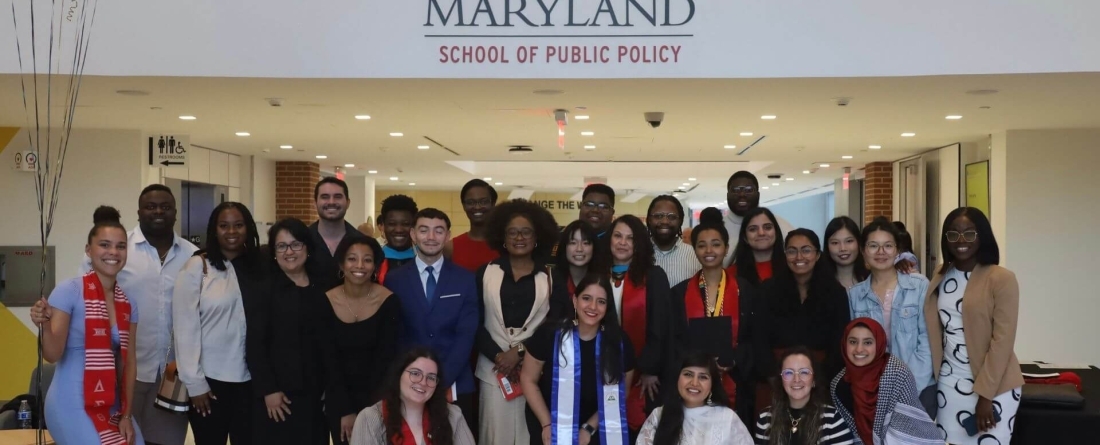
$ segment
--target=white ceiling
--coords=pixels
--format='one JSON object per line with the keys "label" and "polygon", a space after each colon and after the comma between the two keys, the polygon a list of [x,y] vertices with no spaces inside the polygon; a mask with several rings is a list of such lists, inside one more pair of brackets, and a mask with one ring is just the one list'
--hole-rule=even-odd
{"label": "white ceiling", "polygon": [[[229,152],[274,159],[317,161],[327,170],[352,162],[351,175],[365,175],[368,169],[378,170],[378,187],[389,188],[457,188],[469,178],[487,176],[504,183],[503,189],[525,185],[548,191],[577,191],[587,173],[606,176],[613,187],[657,193],[674,190],[693,176],[698,184],[688,195],[692,201],[723,201],[726,177],[738,168],[795,177],[764,192],[764,201],[825,186],[841,175],[842,167],[860,168],[869,162],[894,160],[950,143],[974,141],[990,133],[1012,129],[1100,127],[1100,73],[1067,74],[818,79],[602,80],[363,80],[84,77],[75,121],[77,127],[138,129],[151,133],[189,134],[193,144]],[[0,76],[0,126],[20,126],[25,123],[19,76]],[[571,118],[566,130],[565,150],[558,149],[554,108],[592,116],[587,122]],[[665,122],[656,130],[642,119],[645,111],[665,111]],[[532,145],[534,153],[510,155],[508,145]],[[736,153],[762,136],[767,137],[742,156]],[[147,96],[120,95],[119,90],[146,90]],[[966,94],[974,89],[997,89],[993,95]],[[266,98],[283,98],[283,107],[270,107]],[[851,98],[847,108],[834,104],[837,97]],[[180,121],[179,115],[197,115],[196,121]],[[952,113],[964,116],[956,122],[943,119]],[[562,91],[556,95],[534,94],[547,89]],[[353,119],[356,114],[372,115],[366,122]],[[251,132],[251,137],[235,137],[237,131]],[[819,162],[830,162],[831,168],[817,169]],[[915,132],[917,137],[901,138],[902,132]],[[760,120],[766,114],[778,116],[777,120]],[[580,136],[581,131],[595,131],[592,137]],[[404,132],[404,137],[390,137],[389,132]],[[282,144],[294,145],[294,150],[280,150]],[[329,157],[322,162],[313,157],[321,153]]]}

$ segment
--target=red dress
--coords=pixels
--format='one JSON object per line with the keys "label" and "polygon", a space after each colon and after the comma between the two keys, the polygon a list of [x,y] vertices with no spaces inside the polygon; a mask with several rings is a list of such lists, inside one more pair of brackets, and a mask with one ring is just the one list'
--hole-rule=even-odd
{"label": "red dress", "polygon": [[453,245],[452,261],[456,264],[472,272],[476,272],[480,267],[499,257],[499,252],[489,246],[487,242],[483,241],[476,241],[470,238],[468,232],[453,239],[452,243]]}

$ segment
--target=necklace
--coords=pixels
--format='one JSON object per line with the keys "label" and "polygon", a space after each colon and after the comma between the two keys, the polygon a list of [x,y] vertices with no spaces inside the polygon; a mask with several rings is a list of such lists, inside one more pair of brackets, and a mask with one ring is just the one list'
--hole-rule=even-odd
{"label": "necklace", "polygon": [[158,254],[160,263],[163,266],[166,260],[166,258],[170,250],[166,250],[163,254]]}
{"label": "necklace", "polygon": [[[348,300],[346,291],[341,287],[340,297],[341,295],[341,301],[344,305],[348,311],[353,317],[356,322],[360,321],[360,318],[355,309],[351,305]],[[369,301],[372,295],[374,290],[373,285],[366,295],[365,299]]]}
{"label": "necklace", "polygon": [[796,434],[798,431],[798,426],[802,417],[801,415],[796,419],[795,420],[788,409],[788,416],[793,418],[792,419],[791,425],[792,423],[791,432],[792,434]]}
{"label": "necklace", "polygon": [[707,317],[714,317],[721,314],[723,308],[725,288],[726,278],[725,271],[722,272],[722,278],[718,286],[716,293],[715,301],[712,303],[707,291],[707,284],[704,273],[701,270],[699,284],[700,292],[702,296],[706,312],[704,315]]}

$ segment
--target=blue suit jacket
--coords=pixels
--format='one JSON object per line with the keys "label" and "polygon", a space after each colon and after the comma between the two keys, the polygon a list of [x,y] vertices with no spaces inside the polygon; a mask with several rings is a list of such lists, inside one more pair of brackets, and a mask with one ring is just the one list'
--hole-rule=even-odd
{"label": "blue suit jacket", "polygon": [[426,297],[415,260],[387,273],[385,286],[401,298],[405,330],[401,338],[402,347],[429,346],[440,358],[444,380],[438,390],[448,390],[453,383],[457,382],[457,391],[460,395],[474,392],[474,381],[471,367],[469,363],[479,320],[478,299],[474,274],[445,258],[439,272],[439,278],[431,306]]}

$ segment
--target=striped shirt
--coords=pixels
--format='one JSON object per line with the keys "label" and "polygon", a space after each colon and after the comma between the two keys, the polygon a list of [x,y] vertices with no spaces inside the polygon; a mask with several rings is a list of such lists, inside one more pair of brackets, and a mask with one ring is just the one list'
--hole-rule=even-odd
{"label": "striped shirt", "polygon": [[[822,433],[818,445],[850,445],[854,443],[854,436],[843,418],[839,415],[834,407],[826,404],[823,416]],[[754,431],[754,443],[757,445],[768,445],[770,438],[769,436],[772,422],[771,415],[771,408],[769,405],[759,416]]]}
{"label": "striped shirt", "polygon": [[655,242],[654,244],[655,264],[664,270],[669,282],[670,287],[674,287],[685,280],[690,278],[701,269],[701,265],[694,252],[693,247],[677,239],[672,249],[667,251],[662,250]]}

